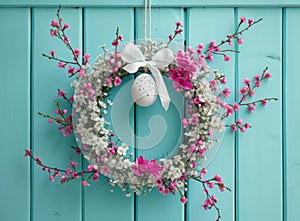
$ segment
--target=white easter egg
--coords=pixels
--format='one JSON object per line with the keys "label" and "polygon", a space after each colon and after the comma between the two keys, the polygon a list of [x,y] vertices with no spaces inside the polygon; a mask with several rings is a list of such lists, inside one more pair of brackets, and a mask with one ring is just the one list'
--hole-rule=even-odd
{"label": "white easter egg", "polygon": [[156,85],[154,80],[149,74],[143,73],[142,72],[134,81],[132,87],[132,97],[135,103],[136,103],[141,106],[149,106],[153,104],[156,101],[157,97],[157,92]]}

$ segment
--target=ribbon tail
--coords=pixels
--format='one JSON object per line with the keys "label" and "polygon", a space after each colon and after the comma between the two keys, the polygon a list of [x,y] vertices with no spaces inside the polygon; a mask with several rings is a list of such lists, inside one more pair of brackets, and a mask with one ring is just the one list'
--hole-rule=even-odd
{"label": "ribbon tail", "polygon": [[159,93],[161,103],[164,109],[167,111],[170,103],[170,99],[167,88],[166,87],[164,80],[159,70],[154,66],[150,65],[148,67],[152,74],[156,82],[157,89],[158,95]]}

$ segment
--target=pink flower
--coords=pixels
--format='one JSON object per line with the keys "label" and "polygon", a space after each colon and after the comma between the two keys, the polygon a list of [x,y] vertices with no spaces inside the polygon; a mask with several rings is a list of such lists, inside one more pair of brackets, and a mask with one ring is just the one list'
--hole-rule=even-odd
{"label": "pink flower", "polygon": [[209,54],[208,54],[206,58],[211,62],[215,59],[214,58],[211,53]]}
{"label": "pink flower", "polygon": [[173,85],[174,88],[189,90],[193,88],[193,83],[191,82],[190,81],[192,77],[189,72],[185,69],[181,68],[175,68],[177,69],[171,68],[170,69],[170,74],[169,78],[173,80],[174,80]]}
{"label": "pink flower", "polygon": [[238,119],[237,122],[237,124],[242,124],[243,123],[242,119]]}
{"label": "pink flower", "polygon": [[261,103],[264,107],[267,103],[267,100],[262,100]]}
{"label": "pink flower", "polygon": [[200,97],[197,97],[193,99],[194,103],[197,105],[201,103],[200,99],[198,98]]}
{"label": "pink flower", "polygon": [[69,29],[70,27],[70,25],[68,24],[64,24],[64,29]]}
{"label": "pink flower", "polygon": [[173,36],[171,35],[168,36],[169,41],[172,41],[173,40]]}
{"label": "pink flower", "polygon": [[90,185],[87,180],[82,180],[84,181],[81,181],[82,186],[90,186]]}
{"label": "pink flower", "polygon": [[219,81],[223,84],[226,84],[227,82],[227,81],[226,77],[224,77]]}
{"label": "pink flower", "polygon": [[231,58],[229,56],[225,55],[224,56],[224,61],[230,61]]}
{"label": "pink flower", "polygon": [[110,169],[106,166],[101,166],[100,173],[106,176],[110,173]]}
{"label": "pink flower", "polygon": [[240,94],[244,95],[248,93],[248,86],[246,86],[242,87],[239,91],[239,95]]}
{"label": "pink flower", "polygon": [[57,50],[51,50],[50,53],[51,56],[54,57],[54,55],[56,51]]}
{"label": "pink flower", "polygon": [[175,24],[177,25],[175,26],[179,26],[183,27],[183,24],[179,21],[178,20]]}
{"label": "pink flower", "polygon": [[62,90],[58,89],[58,91],[57,96],[60,97],[65,97],[66,93],[64,90]]}
{"label": "pink flower", "polygon": [[141,156],[139,156],[136,162],[136,165],[134,167],[134,174],[138,176],[141,176],[143,173],[147,171],[148,163],[149,163],[148,160],[145,159]]}
{"label": "pink flower", "polygon": [[55,121],[53,119],[49,119],[48,122],[50,124],[51,124]]}
{"label": "pink flower", "polygon": [[58,62],[57,67],[61,68],[65,68],[66,67],[65,64],[64,66],[62,62]]}
{"label": "pink flower", "polygon": [[264,78],[271,78],[273,76],[268,72],[266,72],[263,77]]}
{"label": "pink flower", "polygon": [[59,22],[56,20],[52,20],[51,22],[51,26],[54,27],[60,27]]}
{"label": "pink flower", "polygon": [[243,43],[243,39],[242,38],[238,38],[237,41],[238,44],[242,44]]}
{"label": "pink flower", "polygon": [[185,129],[188,125],[188,120],[185,118],[183,118],[181,124],[182,122],[182,125]]}
{"label": "pink flower", "polygon": [[24,155],[25,157],[30,156],[31,152],[31,149],[27,149],[26,151],[25,149],[25,154]]}
{"label": "pink flower", "polygon": [[73,75],[75,72],[75,68],[71,66],[68,66],[68,69],[67,73]]}
{"label": "pink flower", "polygon": [[249,85],[251,82],[251,80],[247,78],[246,77],[243,81],[244,84]]}
{"label": "pink flower", "polygon": [[74,167],[78,165],[78,163],[76,162],[70,162],[69,165],[69,167]]}
{"label": "pink flower", "polygon": [[50,30],[50,36],[52,37],[58,34],[58,30]]}
{"label": "pink flower", "polygon": [[246,18],[244,16],[240,18],[241,23],[242,22],[245,22],[246,20]]}
{"label": "pink flower", "polygon": [[224,97],[229,97],[231,93],[231,92],[227,86],[223,91],[222,94]]}
{"label": "pink flower", "polygon": [[121,78],[117,77],[116,77],[114,81],[114,85],[117,86],[119,86],[120,85],[122,81]]}
{"label": "pink flower", "polygon": [[54,182],[54,176],[52,174],[49,178],[50,181],[53,182]]}
{"label": "pink flower", "polygon": [[182,197],[181,196],[180,201],[184,204],[186,204],[188,200],[186,199],[188,198]]}
{"label": "pink flower", "polygon": [[95,174],[94,172],[93,179],[95,182],[99,180],[99,174],[96,172]]}
{"label": "pink flower", "polygon": [[146,172],[159,178],[161,177],[161,174],[160,174],[163,169],[163,167],[161,165],[157,164],[156,160],[151,160],[148,165],[147,170]]}
{"label": "pink flower", "polygon": [[248,22],[249,26],[253,24],[253,20],[252,19],[248,19]]}
{"label": "pink flower", "polygon": [[75,48],[73,52],[73,55],[77,58],[80,54],[81,53],[79,49],[77,48]]}
{"label": "pink flower", "polygon": [[70,42],[68,37],[66,35],[64,38],[64,42],[67,43],[69,43]]}

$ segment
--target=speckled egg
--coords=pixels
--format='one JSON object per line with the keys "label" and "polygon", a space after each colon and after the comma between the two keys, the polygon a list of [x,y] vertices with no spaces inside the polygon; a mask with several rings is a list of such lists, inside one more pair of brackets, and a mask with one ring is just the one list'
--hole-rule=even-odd
{"label": "speckled egg", "polygon": [[143,73],[142,72],[134,81],[132,87],[132,97],[135,102],[136,103],[141,106],[149,106],[153,104],[156,101],[157,97],[157,91],[155,82],[153,78],[149,74]]}

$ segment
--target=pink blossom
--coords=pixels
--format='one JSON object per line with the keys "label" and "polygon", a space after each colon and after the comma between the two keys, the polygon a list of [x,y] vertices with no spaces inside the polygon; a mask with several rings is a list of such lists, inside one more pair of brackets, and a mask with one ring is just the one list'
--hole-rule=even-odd
{"label": "pink blossom", "polygon": [[262,100],[261,103],[264,107],[267,103],[267,100]]}
{"label": "pink blossom", "polygon": [[69,29],[70,27],[70,25],[68,24],[64,24],[64,29]]}
{"label": "pink blossom", "polygon": [[242,22],[245,22],[246,20],[246,18],[244,16],[240,18],[241,23]]}
{"label": "pink blossom", "polygon": [[210,52],[207,56],[207,58],[211,63],[214,59],[214,58]]}
{"label": "pink blossom", "polygon": [[249,90],[248,86],[246,86],[242,87],[239,91],[239,95],[240,94],[244,95],[248,93],[248,88]]}
{"label": "pink blossom", "polygon": [[75,48],[73,52],[73,55],[77,58],[80,54],[81,53],[79,49],[77,48]]}
{"label": "pink blossom", "polygon": [[106,166],[101,166],[100,173],[104,175],[105,176],[106,176],[110,173],[110,169]]}
{"label": "pink blossom", "polygon": [[58,34],[58,30],[50,30],[50,36],[52,37],[57,35]]}
{"label": "pink blossom", "polygon": [[247,107],[248,105],[247,109],[251,114],[256,108],[256,104],[248,104]]}
{"label": "pink blossom", "polygon": [[117,77],[116,77],[114,81],[114,85],[117,86],[119,86],[120,85],[122,81],[121,78]]}
{"label": "pink blossom", "polygon": [[75,68],[71,66],[68,66],[68,69],[67,73],[73,75],[75,72]]}
{"label": "pink blossom", "polygon": [[188,120],[185,118],[183,118],[181,124],[182,122],[182,125],[185,129],[188,125]]}
{"label": "pink blossom", "polygon": [[193,99],[194,103],[197,105],[201,103],[200,99],[198,98],[200,97],[197,97]]}
{"label": "pink blossom", "polygon": [[233,132],[237,131],[236,123],[232,123],[234,124],[230,124],[232,125],[230,126],[232,131]]}
{"label": "pink blossom", "polygon": [[188,200],[186,199],[188,198],[182,197],[181,196],[180,201],[184,204],[186,204]]}
{"label": "pink blossom", "polygon": [[231,92],[227,86],[223,91],[222,94],[224,97],[229,97],[231,93]]}
{"label": "pink blossom", "polygon": [[66,93],[64,90],[62,90],[58,89],[57,97],[65,97]]}
{"label": "pink blossom", "polygon": [[31,152],[31,149],[27,149],[26,151],[25,149],[25,154],[24,155],[25,157],[30,156]]}
{"label": "pink blossom", "polygon": [[138,176],[141,176],[143,173],[147,171],[148,163],[149,163],[148,160],[145,159],[141,156],[139,156],[136,162],[136,165],[134,167],[134,174]]}
{"label": "pink blossom", "polygon": [[54,182],[54,176],[52,174],[50,177],[49,175],[49,180],[52,182]]}
{"label": "pink blossom", "polygon": [[147,170],[146,172],[159,178],[161,177],[161,174],[160,174],[163,169],[163,167],[161,165],[157,164],[156,160],[151,160],[148,165]]}
{"label": "pink blossom", "polygon": [[237,103],[233,103],[235,104],[232,104],[232,109],[233,107],[234,111],[239,111],[240,109],[239,110],[239,105]]}
{"label": "pink blossom", "polygon": [[255,86],[257,87],[261,87],[260,86],[261,81],[260,80],[256,80],[255,82]]}
{"label": "pink blossom", "polygon": [[242,124],[243,123],[242,119],[238,119],[237,122],[237,124]]}
{"label": "pink blossom", "polygon": [[57,65],[57,67],[61,68],[65,68],[65,64],[64,66],[63,63],[59,61]]}
{"label": "pink blossom", "polygon": [[183,27],[183,26],[182,22],[178,21],[175,23],[176,25],[177,26]]}
{"label": "pink blossom", "polygon": [[86,73],[83,69],[81,70],[80,71],[78,75],[79,78],[83,78],[87,77]]}
{"label": "pink blossom", "polygon": [[169,41],[172,41],[173,40],[173,36],[171,35],[168,36]]}
{"label": "pink blossom", "polygon": [[60,27],[60,25],[58,21],[56,20],[52,20],[51,22],[51,26],[54,27]]}
{"label": "pink blossom", "polygon": [[178,89],[183,88],[181,89],[189,90],[193,88],[193,83],[191,82],[190,81],[192,77],[189,72],[185,69],[181,68],[170,68],[170,74],[169,78],[175,81],[173,83],[174,88]]}
{"label": "pink blossom", "polygon": [[245,123],[244,126],[246,129],[249,128],[251,128],[251,125],[247,123]]}
{"label": "pink blossom", "polygon": [[268,72],[266,72],[263,77],[264,78],[271,78],[273,76]]}
{"label": "pink blossom", "polygon": [[81,181],[82,186],[90,186],[90,185],[87,180],[82,180],[84,181]]}
{"label": "pink blossom", "polygon": [[53,119],[49,119],[48,122],[50,124],[51,124],[55,121]]}
{"label": "pink blossom", "polygon": [[222,77],[224,78],[220,79],[220,81],[222,84],[226,84],[227,82],[227,81],[226,77]]}
{"label": "pink blossom", "polygon": [[214,194],[211,195],[211,200],[215,203],[219,202],[218,201]]}
{"label": "pink blossom", "polygon": [[99,180],[99,174],[96,172],[95,174],[94,172],[93,179],[95,182]]}
{"label": "pink blossom", "polygon": [[69,43],[70,42],[68,37],[66,35],[64,38],[64,42],[67,43]]}
{"label": "pink blossom", "polygon": [[69,163],[69,167],[74,167],[78,165],[78,163],[77,162],[73,162],[73,161]]}
{"label": "pink blossom", "polygon": [[246,77],[243,81],[244,84],[249,85],[251,82],[251,80],[247,78]]}
{"label": "pink blossom", "polygon": [[119,35],[118,39],[121,41],[123,41],[123,36],[121,35]]}
{"label": "pink blossom", "polygon": [[237,41],[238,44],[242,44],[243,43],[243,39],[242,38],[238,38]]}
{"label": "pink blossom", "polygon": [[224,61],[230,61],[231,58],[229,56],[225,55],[224,56]]}
{"label": "pink blossom", "polygon": [[161,186],[163,183],[161,179],[157,180],[155,181],[157,182],[155,182],[157,186]]}
{"label": "pink blossom", "polygon": [[245,127],[241,127],[240,130],[241,132],[245,132],[246,130],[246,128]]}
{"label": "pink blossom", "polygon": [[54,55],[56,51],[57,50],[51,50],[50,53],[51,56],[54,57]]}
{"label": "pink blossom", "polygon": [[252,19],[248,19],[248,22],[249,26],[253,24],[253,20]]}

